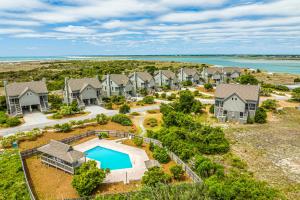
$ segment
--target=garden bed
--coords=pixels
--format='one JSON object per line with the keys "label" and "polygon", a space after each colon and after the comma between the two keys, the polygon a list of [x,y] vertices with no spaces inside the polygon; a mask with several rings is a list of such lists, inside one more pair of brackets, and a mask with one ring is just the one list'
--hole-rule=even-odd
{"label": "garden bed", "polygon": [[[90,114],[90,112],[80,112],[82,113],[77,113],[69,115],[66,115],[59,119],[73,118],[81,116],[85,116]],[[58,119],[53,118],[53,115],[46,117],[49,119],[56,120]]]}

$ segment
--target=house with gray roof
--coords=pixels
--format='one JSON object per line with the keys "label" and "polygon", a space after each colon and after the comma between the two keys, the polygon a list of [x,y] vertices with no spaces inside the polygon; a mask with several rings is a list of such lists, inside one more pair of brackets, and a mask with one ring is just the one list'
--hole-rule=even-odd
{"label": "house with gray roof", "polygon": [[177,75],[178,79],[179,82],[190,81],[194,84],[199,84],[200,82],[201,75],[196,68],[180,68],[178,71]]}
{"label": "house with gray roof", "polygon": [[133,91],[135,95],[139,93],[139,91],[144,90],[148,92],[153,92],[155,89],[155,84],[154,79],[150,73],[146,72],[135,72],[131,74],[130,73],[129,78],[133,85]]}
{"label": "house with gray roof", "polygon": [[68,104],[68,105],[72,103],[73,101],[77,101],[80,108],[82,108],[88,105],[99,105],[101,100],[100,93],[101,95],[101,84],[97,75],[97,77],[93,78],[89,78],[71,79],[65,78],[64,95],[64,102]]}
{"label": "house with gray roof", "polygon": [[74,174],[75,170],[75,168],[79,167],[84,161],[85,163],[85,157],[84,153],[81,152],[73,149],[73,147],[67,144],[55,140],[51,140],[48,144],[38,148],[38,152],[42,153],[41,159],[42,163],[49,165],[62,170],[69,173]]}
{"label": "house with gray roof", "polygon": [[102,86],[103,96],[107,97],[114,96],[124,96],[127,98],[131,97],[134,95],[133,86],[132,82],[130,80],[126,75],[122,74],[108,74],[102,79],[102,83],[101,81]]}
{"label": "house with gray roof", "polygon": [[227,81],[234,80],[236,80],[241,74],[243,69],[238,67],[231,67],[214,66],[214,67],[203,68],[202,75],[203,79],[207,82],[211,82],[217,85],[223,83],[227,83]]}
{"label": "house with gray roof", "polygon": [[214,114],[217,119],[222,122],[231,121],[242,123],[246,123],[248,118],[248,117],[253,118],[257,109],[259,105],[259,96],[260,86],[256,85],[251,85],[229,84],[221,84],[217,85],[215,93],[215,99]]}
{"label": "house with gray roof", "polygon": [[8,112],[10,115],[17,116],[22,116],[26,112],[31,112],[37,110],[45,113],[48,109],[48,92],[45,78],[41,81],[19,82],[8,83],[7,81],[4,81],[4,87]]}
{"label": "house with gray roof", "polygon": [[166,86],[170,88],[171,89],[179,89],[178,80],[175,73],[169,70],[159,70],[154,73],[154,78],[156,87],[162,87]]}

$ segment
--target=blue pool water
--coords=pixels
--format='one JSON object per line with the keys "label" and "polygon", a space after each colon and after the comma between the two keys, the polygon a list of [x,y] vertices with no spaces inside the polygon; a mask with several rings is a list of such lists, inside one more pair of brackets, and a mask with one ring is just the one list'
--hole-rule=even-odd
{"label": "blue pool water", "polygon": [[105,169],[108,168],[111,170],[115,170],[119,169],[130,168],[132,167],[132,164],[128,154],[127,154],[110,149],[98,146],[97,146],[85,152],[87,158],[98,161],[101,163],[101,168]]}

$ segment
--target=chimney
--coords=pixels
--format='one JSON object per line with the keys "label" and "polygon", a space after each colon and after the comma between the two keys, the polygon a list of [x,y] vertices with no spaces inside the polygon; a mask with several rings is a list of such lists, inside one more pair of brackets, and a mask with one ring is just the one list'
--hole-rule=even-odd
{"label": "chimney", "polygon": [[162,86],[162,72],[163,71],[159,70],[159,86]]}
{"label": "chimney", "polygon": [[107,97],[110,97],[111,95],[111,82],[110,84],[111,80],[110,74],[108,74],[106,75],[107,87]]}
{"label": "chimney", "polygon": [[135,72],[133,73],[134,83],[134,91],[136,94],[137,90],[137,73]]}

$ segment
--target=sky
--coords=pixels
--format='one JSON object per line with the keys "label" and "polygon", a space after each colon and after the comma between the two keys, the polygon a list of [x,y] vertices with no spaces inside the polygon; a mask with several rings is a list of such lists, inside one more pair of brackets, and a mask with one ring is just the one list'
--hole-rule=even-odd
{"label": "sky", "polygon": [[300,0],[157,0],[0,0],[0,56],[51,56],[74,55],[137,55],[180,54],[300,54]]}

